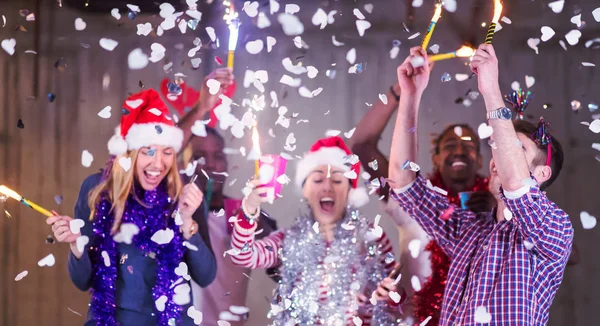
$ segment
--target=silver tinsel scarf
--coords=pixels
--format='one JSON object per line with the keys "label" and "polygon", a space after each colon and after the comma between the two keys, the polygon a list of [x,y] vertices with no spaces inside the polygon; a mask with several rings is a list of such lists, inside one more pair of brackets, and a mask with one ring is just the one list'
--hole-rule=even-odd
{"label": "silver tinsel scarf", "polygon": [[[360,216],[359,211],[348,209],[343,219],[338,223],[334,232],[334,240],[328,247],[322,234],[315,232],[313,228],[315,221],[309,206],[305,203],[300,215],[296,219],[292,227],[287,230],[280,255],[282,263],[281,274],[282,278],[278,287],[269,316],[275,319],[272,325],[352,325],[352,316],[360,316],[357,298],[358,293],[365,293],[368,298],[378,284],[386,275],[383,264],[384,258],[374,236],[369,237],[371,228],[366,218]],[[373,316],[370,324],[379,326],[396,325],[388,311],[387,302],[379,302],[374,306],[368,303],[366,308]],[[320,294],[323,290],[327,290],[327,299],[323,302],[319,301]],[[325,289],[320,287],[326,285]]]}

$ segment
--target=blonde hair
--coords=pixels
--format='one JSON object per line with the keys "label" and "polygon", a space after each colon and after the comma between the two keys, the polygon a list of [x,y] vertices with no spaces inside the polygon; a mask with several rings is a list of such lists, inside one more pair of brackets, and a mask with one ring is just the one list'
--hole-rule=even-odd
{"label": "blonde hair", "polygon": [[[108,192],[108,198],[112,205],[110,212],[114,213],[114,221],[111,230],[111,234],[115,234],[119,229],[127,200],[130,194],[135,196],[133,190],[137,160],[139,154],[139,150],[132,150],[124,154],[116,156],[109,171],[108,177],[95,187],[89,194],[88,202],[91,212],[88,220],[92,221],[95,217],[96,211],[96,207],[103,193]],[[167,181],[167,191],[169,196],[176,202],[182,190],[182,182],[178,172],[178,168],[175,154],[173,157],[174,162],[166,177]],[[124,170],[119,163],[119,158],[131,158],[133,163],[131,167],[128,171]]]}

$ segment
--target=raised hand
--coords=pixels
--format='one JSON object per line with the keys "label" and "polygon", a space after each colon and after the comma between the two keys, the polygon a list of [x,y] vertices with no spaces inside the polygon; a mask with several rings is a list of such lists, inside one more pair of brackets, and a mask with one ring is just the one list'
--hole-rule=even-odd
{"label": "raised hand", "polygon": [[71,231],[70,226],[70,222],[75,219],[68,216],[55,215],[50,217],[46,219],[46,224],[50,225],[55,238],[59,242],[74,244],[78,238],[82,235],[80,233],[74,234]]}
{"label": "raised hand", "polygon": [[[428,84],[431,70],[434,64],[428,60],[427,53],[420,47],[414,47],[410,49],[410,54],[401,65],[397,69],[398,82],[400,86],[402,94],[422,94]],[[419,56],[424,60],[422,64],[415,68],[412,63],[420,60]]]}
{"label": "raised hand", "polygon": [[[219,100],[219,96],[223,94],[224,90],[232,84],[234,80],[234,76],[230,68],[219,68],[212,72],[212,73],[205,77],[200,91],[199,106],[202,110],[209,110],[213,108]],[[207,81],[211,79],[216,79],[220,84],[220,88],[216,94],[210,94],[209,89],[207,85]]]}
{"label": "raised hand", "polygon": [[203,194],[201,190],[194,184],[188,184],[183,187],[178,203],[178,208],[182,218],[184,222],[192,220],[192,216],[197,209],[203,201]]}
{"label": "raised hand", "polygon": [[499,82],[498,61],[493,46],[490,44],[481,44],[476,51],[470,64],[472,72],[478,75],[478,86],[479,90],[483,96],[490,95],[499,92]]}
{"label": "raised hand", "polygon": [[269,188],[264,187],[260,187],[262,183],[259,179],[255,179],[248,182],[247,185],[251,190],[249,194],[245,198],[243,203],[245,211],[250,214],[256,214],[260,209],[261,204],[266,202],[270,202],[274,199],[267,196]]}

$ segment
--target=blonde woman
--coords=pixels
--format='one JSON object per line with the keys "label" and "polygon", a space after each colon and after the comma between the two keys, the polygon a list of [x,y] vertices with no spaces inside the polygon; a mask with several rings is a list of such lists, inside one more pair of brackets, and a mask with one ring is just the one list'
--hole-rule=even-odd
{"label": "blonde woman", "polygon": [[168,109],[156,91],[148,90],[131,96],[125,102],[121,124],[107,145],[112,156],[103,173],[90,176],[83,182],[75,209],[75,219],[67,216],[55,216],[48,219],[57,241],[70,243],[68,271],[73,282],[81,291],[91,290],[91,301],[85,325],[198,325],[202,317],[191,305],[190,278],[202,286],[210,285],[216,274],[215,256],[198,232],[198,224],[192,216],[202,203],[203,195],[194,183],[182,186],[176,162],[176,154],[181,148],[183,132],[175,126],[168,113]]}

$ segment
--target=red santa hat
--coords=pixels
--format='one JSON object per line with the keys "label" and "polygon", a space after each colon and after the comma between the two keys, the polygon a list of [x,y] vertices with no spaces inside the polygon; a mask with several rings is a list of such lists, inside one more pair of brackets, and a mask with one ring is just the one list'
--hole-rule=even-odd
{"label": "red santa hat", "polygon": [[151,89],[132,95],[124,102],[123,107],[125,111],[122,116],[120,124],[116,129],[115,135],[112,136],[108,143],[108,150],[111,155],[118,155],[126,153],[129,150],[134,150],[153,145],[159,145],[172,147],[176,151],[180,151],[183,140],[183,131],[176,126],[169,114],[168,108],[161,98],[158,92],[152,89]]}
{"label": "red santa hat", "polygon": [[353,154],[345,144],[342,138],[336,136],[318,140],[310,149],[303,159],[298,162],[295,181],[297,185],[301,188],[308,175],[317,167],[323,165],[330,165],[342,169],[347,172],[354,172],[350,178],[352,187],[348,197],[348,204],[355,207],[359,207],[365,205],[369,200],[367,190],[363,187],[358,187],[358,182],[360,175],[360,161],[353,164],[345,163],[349,160],[345,158]]}

